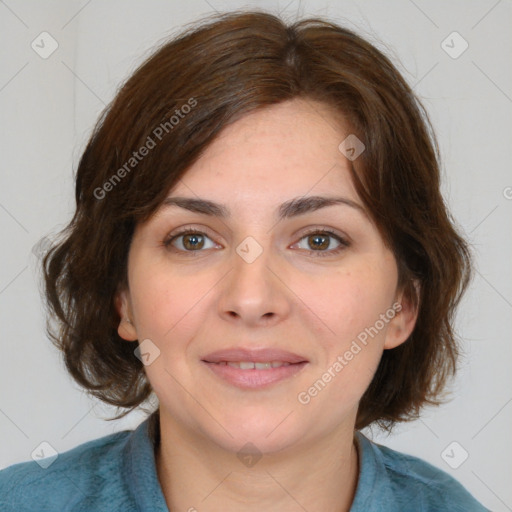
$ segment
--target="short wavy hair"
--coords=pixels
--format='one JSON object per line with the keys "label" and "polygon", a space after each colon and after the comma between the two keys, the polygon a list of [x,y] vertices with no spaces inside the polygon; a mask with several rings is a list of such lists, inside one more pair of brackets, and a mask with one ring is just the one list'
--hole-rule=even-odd
{"label": "short wavy hair", "polygon": [[135,226],[151,217],[177,182],[226,126],[252,111],[296,98],[323,102],[335,116],[342,116],[367,149],[350,165],[355,188],[398,264],[398,287],[419,311],[415,327],[406,343],[384,352],[372,381],[360,401],[356,423],[357,430],[375,423],[389,431],[396,422],[416,419],[424,404],[440,405],[447,380],[455,374],[460,348],[453,326],[455,309],[471,277],[471,255],[446,207],[440,191],[439,151],[428,116],[415,94],[389,59],[373,45],[352,31],[317,17],[288,23],[268,12],[233,12],[203,19],[164,43],[129,77],[98,121],[80,159],[76,174],[76,210],[68,226],[44,257],[43,266],[48,318],[47,330],[53,342],[62,350],[65,364],[72,377],[92,395],[118,408],[118,419],[146,401],[152,393],[143,365],[133,352],[138,343],[122,340],[116,331],[120,319],[115,306],[116,291],[127,284],[127,258]]}

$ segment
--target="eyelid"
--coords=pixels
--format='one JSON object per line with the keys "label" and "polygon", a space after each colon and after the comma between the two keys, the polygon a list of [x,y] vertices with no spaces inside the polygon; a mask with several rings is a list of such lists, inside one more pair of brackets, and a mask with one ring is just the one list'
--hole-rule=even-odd
{"label": "eyelid", "polygon": [[300,239],[310,234],[319,233],[327,233],[336,237],[349,243],[350,239],[347,235],[333,228],[326,226],[315,226],[310,228],[306,228],[305,231],[300,231]]}
{"label": "eyelid", "polygon": [[[182,226],[172,231],[164,238],[163,243],[166,246],[170,244],[174,238],[191,233],[197,234],[204,235],[213,240],[215,236],[207,227],[203,226],[199,226],[191,224]],[[220,245],[217,241],[216,244]]]}
{"label": "eyelid", "polygon": [[338,232],[332,228],[326,227],[325,226],[321,227],[317,226],[317,227],[310,228],[303,232],[301,234],[297,241],[292,244],[292,247],[297,245],[305,238],[313,234],[325,234],[337,240],[339,244],[338,248],[327,250],[323,250],[301,249],[309,255],[315,257],[322,257],[335,256],[352,245],[352,240],[347,236]]}

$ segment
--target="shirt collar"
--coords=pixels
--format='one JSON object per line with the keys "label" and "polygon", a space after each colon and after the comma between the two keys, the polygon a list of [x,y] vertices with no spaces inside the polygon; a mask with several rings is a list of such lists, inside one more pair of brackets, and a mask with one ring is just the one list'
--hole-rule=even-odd
{"label": "shirt collar", "polygon": [[378,512],[386,509],[385,502],[391,502],[391,497],[389,493],[389,486],[387,482],[388,477],[382,455],[376,446],[363,434],[359,431],[355,431],[355,438],[358,450],[359,470],[358,481],[355,496],[349,512]]}
{"label": "shirt collar", "polygon": [[131,434],[123,451],[123,479],[128,491],[140,512],[169,512],[157,475],[154,445],[155,433],[155,419],[153,414],[138,426]]}
{"label": "shirt collar", "polygon": [[[123,451],[123,479],[130,493],[140,512],[169,512],[158,478],[156,469],[155,448],[159,443],[159,422],[158,411],[156,411],[133,431]],[[383,474],[376,474],[383,465],[379,452],[375,450],[372,442],[360,432],[355,431],[355,441],[357,445],[359,468],[358,481],[355,495],[350,512],[373,512],[375,504],[374,496],[378,495],[384,499],[385,486],[383,482]],[[382,504],[381,499],[377,500]]]}

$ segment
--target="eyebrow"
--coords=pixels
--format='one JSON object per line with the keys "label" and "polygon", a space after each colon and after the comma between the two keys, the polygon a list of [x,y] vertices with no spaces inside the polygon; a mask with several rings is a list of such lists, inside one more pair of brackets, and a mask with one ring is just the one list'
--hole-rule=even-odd
{"label": "eyebrow", "polygon": [[[345,205],[365,213],[364,208],[359,204],[347,198],[343,197],[304,196],[291,199],[281,204],[278,209],[278,219],[282,220],[294,217],[319,210],[319,209],[334,205]],[[219,217],[225,219],[230,217],[229,209],[223,205],[206,199],[183,197],[168,197],[162,202],[162,207],[169,207],[176,206],[197,213]]]}

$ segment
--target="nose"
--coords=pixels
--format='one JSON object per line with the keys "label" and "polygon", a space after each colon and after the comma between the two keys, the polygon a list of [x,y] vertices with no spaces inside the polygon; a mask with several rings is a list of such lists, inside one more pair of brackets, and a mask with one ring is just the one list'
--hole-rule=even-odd
{"label": "nose", "polygon": [[287,317],[291,311],[290,293],[277,267],[275,258],[270,257],[270,249],[266,248],[254,261],[246,259],[235,252],[232,259],[232,267],[226,278],[222,280],[222,287],[218,303],[219,313],[226,321],[252,327],[275,325]]}

